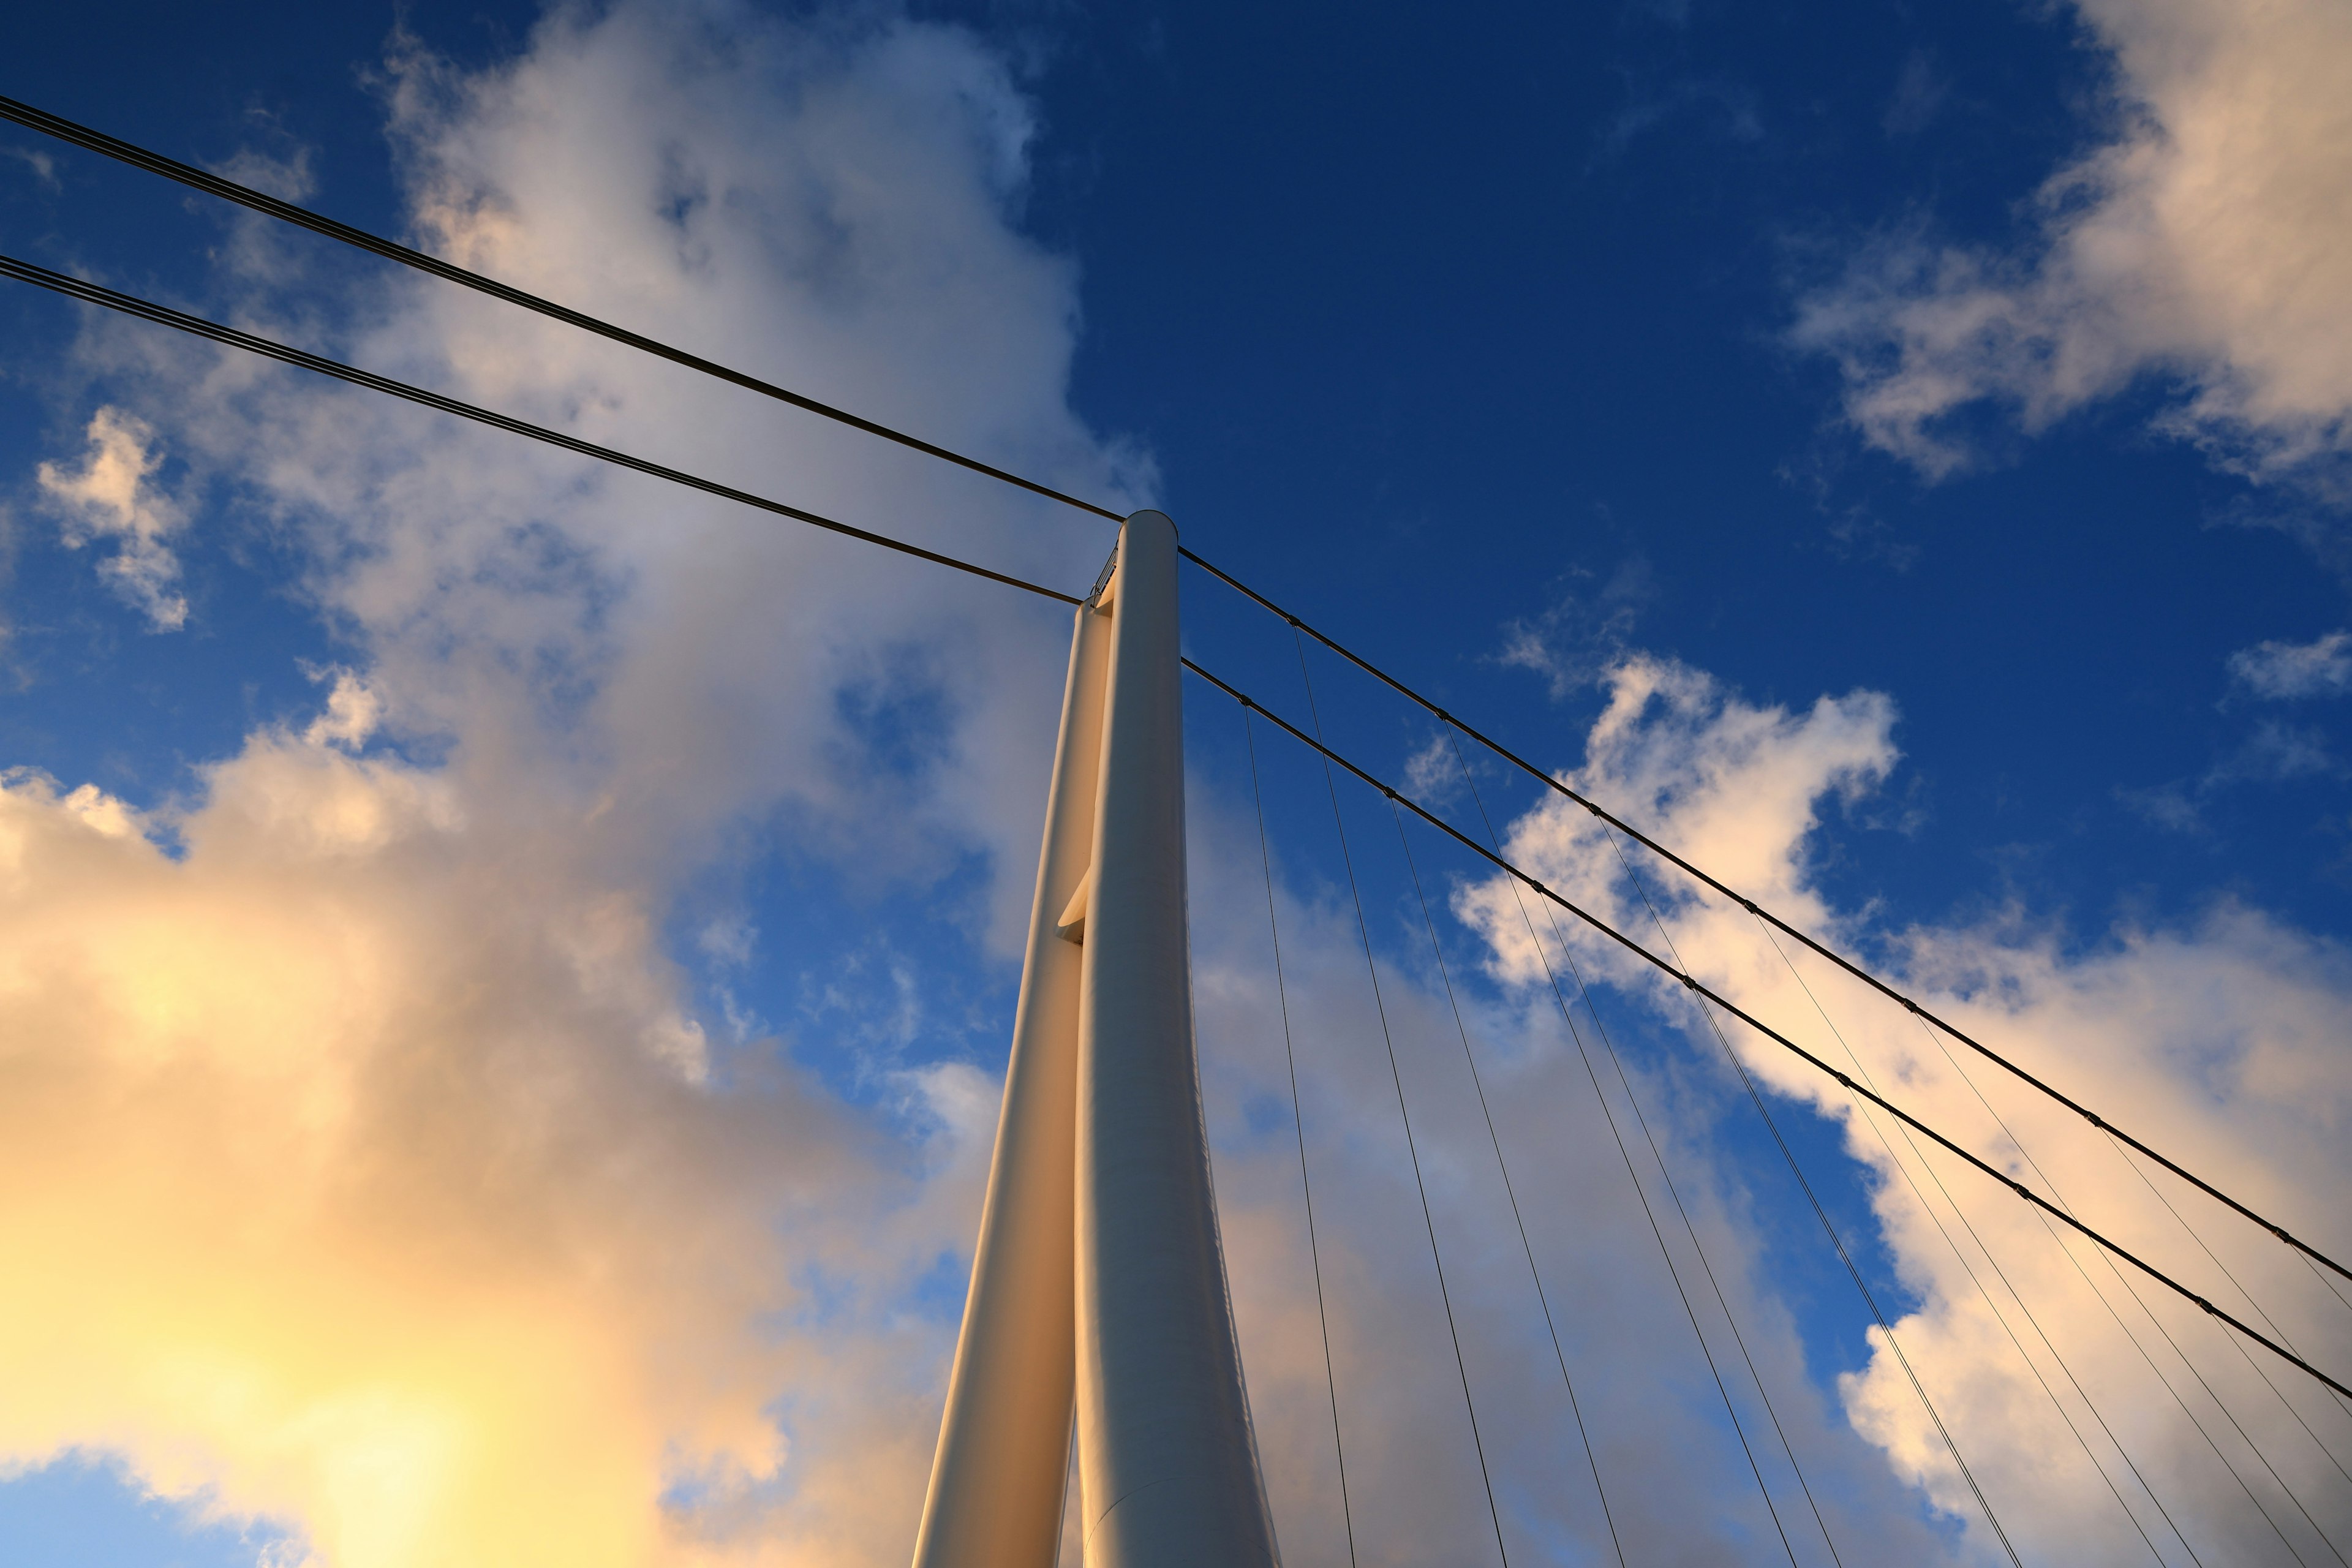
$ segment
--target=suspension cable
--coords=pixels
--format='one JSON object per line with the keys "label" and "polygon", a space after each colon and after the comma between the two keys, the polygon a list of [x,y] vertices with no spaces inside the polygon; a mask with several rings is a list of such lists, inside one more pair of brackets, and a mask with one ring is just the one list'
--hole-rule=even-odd
{"label": "suspension cable", "polygon": [[1828,960],[1927,1023],[2053,1100],[2302,1253],[2350,1280],[2352,1273],[2347,1267],[2117,1127],[2021,1066],[1969,1035],[1931,1010],[1787,921],[1738,892],[1569,785],[1199,555],[1180,546],[1178,553],[1299,631],[1318,641],[1438,719],[1687,874]]}
{"label": "suspension cable", "polygon": [[[1124,520],[1119,512],[650,338],[13,99],[0,96],[1,118],[393,261],[1114,522]],[[1888,997],[2275,1237],[2348,1280],[2352,1270],[2113,1124],[1799,928],[1745,897],[1402,682],[1187,548],[1178,553],[1490,751],[1614,826],[1685,873],[1734,900]]]}
{"label": "suspension cable", "polygon": [[[1362,900],[1354,871],[1333,776],[1327,758],[1324,772],[1333,816],[1352,897],[1395,1091],[1456,1364],[1499,1555],[1507,1568],[1508,1557],[1468,1378],[1425,1184],[1421,1170],[1394,1045],[1382,998]],[[1299,648],[1302,679],[1306,685],[1311,716],[1317,712],[1311,680],[1307,679],[1302,644]]]}
{"label": "suspension cable", "polygon": [[538,441],[926,561],[1073,605],[1084,603],[1078,596],[860,528],[337,362],[0,254],[0,274],[66,296]]}
{"label": "suspension cable", "polygon": [[[1510,883],[1517,906],[1563,1022],[1577,1050],[1654,1235],[1769,1513],[1793,1564],[1793,1549],[1732,1402],[1638,1175],[1623,1137],[1546,949],[1535,930],[1517,881]],[[1843,1563],[1728,1304],[1632,1084],[1572,955],[1559,936],[1557,919],[1547,910],[1548,919],[1593,1025],[1608,1054],[1627,1102],[1633,1111],[1738,1346],[1835,1563]],[[1491,839],[1496,831],[1474,781],[1469,781],[1473,797]],[[1454,754],[1467,782],[1470,778],[1457,744]]]}
{"label": "suspension cable", "polygon": [[1506,1189],[1508,1203],[1569,1398],[1571,1411],[1620,1567],[1624,1568],[1624,1554],[1599,1470],[1596,1455],[1583,1418],[1542,1278],[1533,1255],[1531,1244],[1467,1032],[1466,1027],[1402,821],[1402,813],[1391,801],[1392,816],[1449,1005]]}
{"label": "suspension cable", "polygon": [[551,301],[478,273],[10,98],[0,96],[0,118],[476,291],[1008,484],[1118,522],[1123,515],[1052,488]]}
{"label": "suspension cable", "polygon": [[1477,843],[1416,802],[1185,657],[1181,665],[1366,783],[1393,798],[1494,865],[1680,984],[1854,1092],[1859,1093],[2033,1205],[2056,1217],[2105,1249],[2336,1392],[2352,1397],[2352,1388],[2197,1293],[1885,1098],[1867,1089],[1666,959],[1662,958],[1502,857]]}
{"label": "suspension cable", "polygon": [[[2109,1145],[2119,1158],[2139,1179],[2190,1238],[2225,1277],[2256,1316],[2290,1348],[2294,1348],[2292,1340],[2253,1297],[2249,1290],[2158,1187],[2153,1184],[2124,1148],[2111,1140]],[[2352,1474],[2303,1417],[2300,1412],[2250,1357],[2249,1363],[2273,1390],[2347,1481],[2352,1483]],[[2352,1415],[2352,1406],[2347,1406],[2342,1395],[2332,1395],[2337,1409]]]}
{"label": "suspension cable", "polygon": [[[1988,1306],[2141,1539],[2161,1566],[2165,1560],[2150,1536],[1998,1303],[1899,1155],[1868,1104],[1851,1095],[1855,1108],[1888,1155]],[[1906,1126],[1895,1129],[2023,1314],[2027,1321],[2139,1485],[2199,1568],[2203,1568],[2200,1558],[2037,1319],[2032,1310]],[[1868,1069],[1769,927],[1759,922],[1759,928],[1865,1083],[1876,1088]]]}
{"label": "suspension cable", "polygon": [[[1902,1347],[1890,1322],[1845,1245],[1838,1230],[1801,1167],[1741,1058],[1731,1045],[1711,1008],[1701,998],[1698,1006],[1711,1032],[1738,1077],[1850,1277],[1878,1325],[1905,1375],[2014,1568],[2023,1566],[2001,1523]],[[1612,834],[1609,840],[1622,868],[1635,889],[1675,964],[1683,965],[1681,956],[1656,908]]]}
{"label": "suspension cable", "polygon": [[[2304,1557],[2235,1463],[2229,1458],[2168,1375],[2163,1371],[2142,1340],[2053,1230],[2053,1239],[2184,1414],[2214,1455],[2299,1564]],[[2201,1388],[2340,1563],[2346,1562],[2342,1552],[2320,1527],[2217,1393],[2158,1317],[2136,1286],[2116,1268],[2112,1258],[2100,1254],[2100,1260]],[[2033,1156],[1958,1062],[1936,1040],[1948,1063],[1969,1087],[2007,1139],[2056,1199],[2062,1213],[2071,1215],[2071,1208],[2055,1181]],[[2049,1229],[2046,1215],[2042,1222]]]}
{"label": "suspension cable", "polygon": [[1351,1568],[1357,1558],[1323,1279],[1321,1274],[1307,1155],[1281,952],[1264,805],[1254,741],[1255,715],[1244,709],[1244,733],[1265,885],[1278,998],[1297,1142],[1309,1246],[1330,1409],[1343,1515]]}

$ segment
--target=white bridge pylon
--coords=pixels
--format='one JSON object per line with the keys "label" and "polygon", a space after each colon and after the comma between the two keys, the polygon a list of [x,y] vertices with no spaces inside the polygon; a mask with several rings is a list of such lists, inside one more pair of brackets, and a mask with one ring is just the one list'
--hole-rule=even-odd
{"label": "white bridge pylon", "polygon": [[1088,1568],[1272,1568],[1278,1561],[1245,1394],[1214,1208],[1194,1052],[1188,952],[1176,530],[1165,514],[1145,510],[1128,518],[1106,582],[1077,613],[1005,1090],[968,1300],[914,1559],[916,1568],[1048,1568],[1056,1559],[1075,1415],[1083,1557]]}

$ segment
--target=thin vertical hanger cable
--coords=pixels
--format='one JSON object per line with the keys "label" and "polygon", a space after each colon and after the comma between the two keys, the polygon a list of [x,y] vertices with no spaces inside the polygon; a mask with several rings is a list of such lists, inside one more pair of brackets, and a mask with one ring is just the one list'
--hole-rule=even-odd
{"label": "thin vertical hanger cable", "polygon": [[[2025,1345],[1894,1146],[1866,1102],[1853,1095],[1852,1100],[1962,1267],[2125,1514],[2159,1564],[2163,1556]],[[1917,1145],[1907,1128],[1898,1126],[1906,1143],[2009,1292],[2032,1329],[2148,1498],[2200,1568],[2201,1561],[2055,1346],[1989,1247]],[[1870,1072],[1769,927],[1759,920],[1759,927],[1866,1085],[1876,1088]]]}
{"label": "thin vertical hanger cable", "polygon": [[[2222,1450],[2201,1418],[2190,1405],[2168,1374],[2162,1370],[2135,1329],[2127,1322],[2103,1289],[2093,1279],[2064,1239],[2050,1223],[2046,1215],[2039,1215],[2043,1227],[2105,1310],[2208,1447],[2263,1519],[2299,1563],[2304,1561],[2301,1552],[2289,1539],[2267,1506],[2263,1504],[2237,1466]],[[1932,1030],[1927,1030],[1928,1037],[1955,1072],[1969,1088],[1973,1095],[2032,1171],[2050,1190],[2061,1214],[2071,1215],[2072,1210],[2054,1181],[2042,1167],[1958,1061]],[[2126,1279],[2110,1264],[2109,1272],[2134,1300],[2143,1313],[2172,1346],[2174,1352],[2194,1375],[2196,1372],[2151,1312]],[[2221,1406],[2224,1415],[2230,1415],[2226,1406]],[[2263,1458],[2256,1448],[2257,1458]],[[2211,1391],[2209,1384],[2206,1390],[2210,1396]],[[2221,1405],[2217,1396],[2214,1404]]]}
{"label": "thin vertical hanger cable", "polygon": [[2305,1258],[2306,1266],[2348,1310],[2352,1310],[2352,1298],[2347,1298],[2340,1288],[2323,1271],[2308,1258]]}
{"label": "thin vertical hanger cable", "polygon": [[[1108,521],[1124,521],[1121,513],[618,326],[13,99],[0,96],[0,118],[525,310]],[[1710,888],[1732,899],[1922,1018],[2126,1142],[2129,1146],[2273,1235],[2278,1240],[2351,1280],[2352,1270],[2137,1140],[1808,934],[1749,900],[1325,634],[1188,549],[1178,552],[1275,616],[1322,643],[1458,731],[1560,793]]]}
{"label": "thin vertical hanger cable", "polygon": [[[1513,891],[1530,940],[1546,975],[1548,985],[1585,1068],[1596,1097],[1642,1208],[1698,1343],[1737,1436],[1792,1568],[1796,1562],[1793,1547],[1761,1472],[1759,1465],[1710,1346],[1697,1319],[1688,1293],[1642,1183],[1630,1154],[1630,1151],[1579,1028],[1551,964],[1550,956],[1537,935],[1516,880],[1512,881]],[[1654,1137],[1651,1135],[1645,1120],[1611,1044],[1580,973],[1574,970],[1572,956],[1561,943],[1562,957],[1568,958],[1591,1019],[1616,1066],[1621,1085],[1648,1142],[1654,1158],[1688,1231],[1694,1247],[1712,1283],[1714,1276],[1706,1264],[1706,1254],[1667,1170]],[[1474,798],[1491,838],[1494,834],[1493,825],[1465,764],[1463,771],[1466,782],[1470,782]],[[1765,1394],[1760,1381],[1751,1358],[1748,1363],[1751,1378],[1756,1380],[1759,1396]],[[1747,1349],[1726,1307],[1726,1321],[1731,1323],[1744,1358]],[[1834,1560],[1837,1552],[1824,1524],[1821,1526]],[[1797,1469],[1801,1482],[1801,1472],[1790,1450],[1792,1469]],[[1763,1396],[1769,1415],[1773,1412],[1768,1395]],[[1462,762],[1458,742],[1454,747],[1457,763]],[[1717,1292],[1719,1305],[1724,1305],[1720,1289]],[[1552,921],[1556,937],[1559,931],[1556,920]],[[1810,1504],[1811,1500],[1809,1488],[1805,1493]],[[1783,1446],[1787,1449],[1786,1436],[1782,1433]],[[1822,1522],[1816,1508],[1817,1524]],[[1778,1429],[1777,1415],[1773,1416]]]}
{"label": "thin vertical hanger cable", "polygon": [[1861,965],[1725,883],[1543,769],[1189,549],[1180,547],[1179,554],[1307,637],[1310,637],[1438,720],[1709,889],[1735,902],[1900,1005],[1930,1026],[1963,1045],[2095,1126],[2113,1132],[2128,1146],[2252,1223],[2286,1246],[2349,1280],[2351,1269],[2100,1116],[2013,1060],[1979,1041]]}
{"label": "thin vertical hanger cable", "polygon": [[[730,384],[890,442],[1110,521],[1123,521],[1119,512],[919,437],[701,357],[538,296],[359,228],[164,155],[14,99],[0,96],[0,118],[185,185],[383,258],[600,336]],[[2246,1218],[2311,1259],[2351,1279],[2352,1270],[2166,1157],[2050,1086],[1929,1011],[1865,969],[1717,879],[1558,780],[1363,658],[1192,551],[1179,548],[1179,555],[1349,661],[1458,731],[1558,791],[1702,883],[1741,905],[1933,1026],[2071,1110]]]}
{"label": "thin vertical hanger cable", "polygon": [[[1898,1363],[2014,1568],[2021,1568],[2021,1560],[1900,1344],[1893,1328],[1778,1127],[1757,1086],[1704,998],[1696,998],[1711,1032],[1732,1066],[1843,1266],[1878,1324]],[[1613,831],[1602,828],[1621,865],[1640,896],[1676,966],[1689,972],[1642,881],[1633,870]]]}
{"label": "thin vertical hanger cable", "polygon": [[1244,709],[1244,732],[1265,884],[1277,991],[1298,1151],[1308,1240],[1326,1372],[1343,1515],[1351,1568],[1357,1560],[1336,1384],[1306,1143],[1279,938],[1264,804],[1254,742],[1254,716]]}
{"label": "thin vertical hanger cable", "polygon": [[[2107,1268],[2123,1286],[2181,1364],[2190,1374],[2278,1487],[2340,1563],[2347,1568],[2344,1553],[2312,1516],[2292,1486],[2280,1474],[2260,1445],[2256,1443],[2230,1407],[2166,1325],[2158,1318],[2138,1289],[2110,1264]],[[2257,1504],[2284,1542],[2287,1538],[2266,1506],[2257,1499]],[[2289,1541],[2289,1548],[2300,1563],[2303,1555]],[[2241,1476],[2241,1486],[2247,1485]],[[2249,1485],[2249,1496],[2254,1496]]]}
{"label": "thin vertical hanger cable", "polygon": [[1896,1103],[1864,1086],[1681,967],[1656,954],[1390,784],[1187,657],[1180,658],[1181,667],[1233,700],[1251,706],[1283,731],[1364,783],[1400,802],[1407,809],[1612,942],[1665,974],[1815,1069],[1847,1087],[2046,1215],[2055,1217],[2091,1243],[2327,1386],[2352,1398],[2352,1388],[2135,1254],[2077,1216],[1989,1163]]}
{"label": "thin vertical hanger cable", "polygon": [[[2126,1148],[2110,1139],[2108,1144],[2165,1208],[2174,1220],[2230,1282],[2257,1318],[2290,1349],[2294,1349],[2291,1338],[2252,1295],[2230,1267],[2215,1254],[2198,1231],[2143,1171]],[[2352,1476],[2305,1420],[2295,1406],[2249,1355],[2245,1358],[2289,1410],[2347,1481],[2352,1483]],[[2347,1405],[2342,1396],[2326,1390],[2347,1415],[2352,1415],[2352,1405]],[[2242,1355],[2245,1354],[2242,1344],[2238,1346]]]}
{"label": "thin vertical hanger cable", "polygon": [[[2137,1351],[2251,1503],[2299,1564],[2305,1562],[2302,1554],[2233,1461],[2229,1458],[2206,1426],[2130,1326],[2043,1214],[2039,1215],[2042,1226]],[[2059,1213],[2071,1216],[2073,1211],[2059,1187],[1933,1030],[1927,1030],[1928,1037],[2030,1167],[2050,1191]],[[2182,1352],[2128,1279],[2107,1260],[2107,1270],[2125,1289],[2214,1401],[2244,1439],[2244,1430]],[[2315,1521],[2313,1528],[2341,1563],[2344,1556]],[[2258,1447],[2246,1437],[2247,1444],[2276,1479],[2278,1475]],[[2307,1521],[2311,1518],[2291,1489],[2281,1480],[2279,1484]],[[2095,1255],[2105,1260],[2105,1249],[2094,1248]]]}
{"label": "thin vertical hanger cable", "polygon": [[[1380,986],[1368,923],[1347,837],[1329,762],[1324,761],[1323,770],[1354,906],[1411,1162],[1465,1405],[1497,1548],[1505,1568],[1508,1568],[1508,1557],[1469,1383],[1429,1200],[1420,1165],[1393,1041]],[[1301,645],[1297,651],[1310,710],[1319,734],[1319,720]]]}
{"label": "thin vertical hanger cable", "polygon": [[1437,965],[1506,1189],[1510,1208],[1567,1393],[1577,1428],[1620,1568],[1624,1568],[1624,1555],[1589,1433],[1573,1384],[1542,1278],[1533,1255],[1531,1244],[1473,1050],[1413,856],[1404,828],[1401,808],[1391,802],[1391,812]]}

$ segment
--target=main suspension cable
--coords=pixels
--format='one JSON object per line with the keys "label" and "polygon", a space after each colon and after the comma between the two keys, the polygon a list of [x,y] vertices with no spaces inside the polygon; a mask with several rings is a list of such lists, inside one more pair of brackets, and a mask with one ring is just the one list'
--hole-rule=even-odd
{"label": "main suspension cable", "polygon": [[2352,1388],[2196,1292],[1896,1105],[1866,1088],[1666,959],[1662,958],[1492,850],[1487,849],[1416,802],[1185,657],[1182,666],[1370,785],[1382,791],[1488,861],[1630,952],[1851,1090],[1864,1097],[2034,1206],[2056,1217],[2105,1249],[2336,1392],[2352,1397]]}
{"label": "main suspension cable", "polygon": [[1,254],[0,275],[261,356],[751,507],[1071,605],[1082,605],[1080,597],[625,453],[357,368]]}
{"label": "main suspension cable", "polygon": [[[2300,1565],[2305,1559],[2263,1501],[2142,1340],[2053,1229],[2051,1237],[2099,1300],[2245,1497]],[[2297,1496],[2157,1315],[2138,1289],[2105,1254],[2095,1254],[2234,1430],[2341,1565],[2345,1556],[2314,1519]],[[2049,1188],[2062,1213],[2072,1213],[2061,1189],[1958,1062],[1929,1031],[1928,1037],[2037,1177]],[[2050,1228],[2046,1215],[2041,1218],[2045,1230]]]}
{"label": "main suspension cable", "polygon": [[[13,99],[0,96],[1,118],[403,265],[1114,522],[1124,520],[1119,512],[650,338]],[[2119,1128],[1822,942],[1727,885],[1191,550],[1180,546],[1179,554],[1361,668],[1445,723],[1591,812],[1709,888],[1722,894],[1968,1047],[2338,1276],[2352,1280],[2349,1268]],[[854,532],[800,512],[754,501],[803,521]],[[1053,593],[980,569],[963,567],[1033,591]],[[905,546],[893,546],[949,564],[947,559]]]}
{"label": "main suspension cable", "polygon": [[[1895,1331],[1782,1133],[1746,1066],[1704,999],[1697,1002],[1707,1026],[1732,1067],[1848,1274],[1872,1314],[1904,1373],[2014,1568],[2023,1566],[2001,1522],[1903,1349]],[[1609,842],[1677,966],[1684,963],[1670,931],[1612,834]]]}
{"label": "main suspension cable", "polygon": [[[1866,1102],[1849,1097],[1950,1249],[2092,1464],[2161,1568],[2166,1560],[2019,1335],[1895,1148]],[[2023,1314],[2026,1321],[2152,1503],[2200,1568],[2201,1561],[2053,1342],[2001,1265],[1917,1143],[1907,1126],[1895,1129]],[[1865,1083],[1876,1087],[1865,1065],[1769,926],[1758,922],[1759,930]]]}
{"label": "main suspension cable", "polygon": [[0,118],[493,298],[1013,486],[1118,522],[1123,515],[1055,489],[542,298],[468,269],[10,98],[0,96]]}
{"label": "main suspension cable", "polygon": [[1310,637],[1438,719],[1687,874],[1828,960],[1922,1019],[2101,1129],[2294,1248],[2350,1280],[2352,1270],[2112,1123],[2011,1059],[1984,1045],[1931,1010],[1796,926],[1738,892],[1545,770],[1508,748],[1202,557],[1180,546],[1178,553],[1306,636]]}

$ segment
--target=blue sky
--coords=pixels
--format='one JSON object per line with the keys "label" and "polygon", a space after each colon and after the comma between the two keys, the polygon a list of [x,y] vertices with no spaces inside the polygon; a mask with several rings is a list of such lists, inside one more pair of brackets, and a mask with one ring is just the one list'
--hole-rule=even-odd
{"label": "blue sky", "polygon": [[[2347,808],[2347,416],[2352,416],[2340,190],[2347,129],[2324,67],[2352,56],[2324,0],[2240,17],[2217,0],[1979,8],[1685,3],[1467,16],[1217,6],[97,9],[14,25],[3,91],[1088,495],[1173,515],[1188,545],[1843,944],[1899,973],[2299,1228],[2352,1247],[2326,1203],[2351,1111],[2352,808]],[[111,1370],[0,1398],[0,1536],[39,1542],[26,1561],[384,1564],[489,1559],[583,1488],[603,1561],[882,1563],[909,1541],[950,1342],[1018,964],[1066,625],[1059,612],[87,319],[49,295],[0,291],[1,758],[25,844],[10,915],[25,1124],[73,1128],[0,1172],[37,1306],[10,1332]],[[893,532],[1083,589],[1110,541],[1095,521],[436,291],[390,269],[27,133],[0,130],[0,229],[10,252]],[[2124,1528],[1914,1199],[1909,1166],[1796,1072],[1756,1062],[1807,1172],[2038,1561],[2292,1560],[2352,1539],[2352,1490],[2223,1344],[2196,1363],[2288,1476],[2252,1503],[2036,1231],[2001,1232],[2108,1415],[2189,1528],[2168,1546]],[[1635,973],[1595,956],[1605,1016],[1830,1517],[1862,1557],[1998,1561],[1711,1038]],[[1333,1551],[1316,1368],[1300,1361],[1294,1161],[1238,714],[1188,690],[1203,1069],[1260,1429],[1287,1550]],[[1628,1192],[1537,1204],[1617,1457],[1637,1556],[1763,1550],[1760,1515]],[[1344,1367],[1428,1357],[1424,1256],[1399,1199],[1329,810],[1311,761],[1259,736],[1286,950],[1334,1168],[1358,1173],[1343,1275],[1378,1299]],[[1572,1043],[1494,884],[1459,853],[1415,841],[1504,1128],[1548,1194],[1612,1175]],[[1535,1345],[1484,1133],[1453,1079],[1427,1079],[1443,1221],[1482,1281],[1488,1409],[1517,1438],[1506,1521],[1531,1561],[1604,1561],[1605,1535],[1549,1468],[1571,1440],[1512,1357]],[[1403,1374],[1357,1393],[1407,1556],[1481,1551],[1457,1391]],[[1757,957],[1752,931],[1655,885],[1677,942],[1810,1030],[1832,1022],[1938,1116],[2009,1156],[1971,1091],[1916,1039],[1823,984],[1828,1014]],[[1425,718],[1317,650],[1310,659],[1332,742],[1475,821]],[[1444,1045],[1444,1005],[1393,830],[1375,795],[1344,800],[1403,1014]],[[1612,853],[1503,770],[1478,783],[1514,848],[1627,921],[1649,919]],[[1200,576],[1187,580],[1187,650],[1271,704],[1304,711],[1286,631]],[[2168,1262],[2208,1268],[2109,1154],[2051,1122],[2026,1150]],[[2301,1331],[2352,1347],[2307,1277],[2200,1231]],[[544,1366],[501,1373],[503,1334],[559,1302]],[[1687,1452],[1703,1508],[1651,1479],[1655,1455]],[[530,1436],[607,1423],[617,1436],[535,1455]]]}

